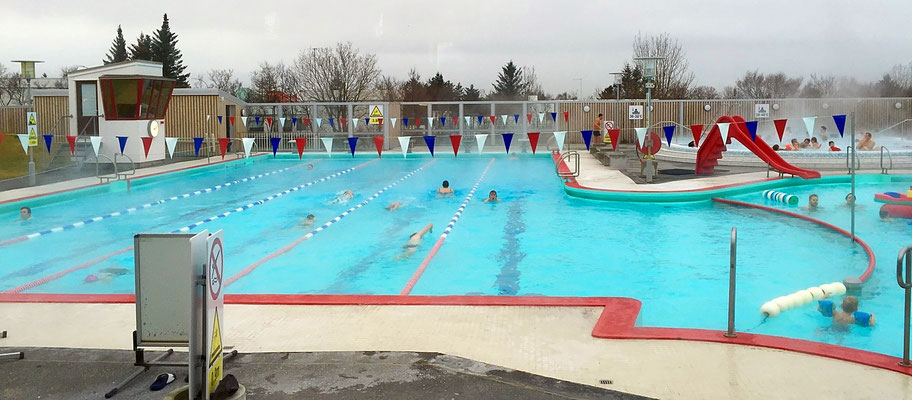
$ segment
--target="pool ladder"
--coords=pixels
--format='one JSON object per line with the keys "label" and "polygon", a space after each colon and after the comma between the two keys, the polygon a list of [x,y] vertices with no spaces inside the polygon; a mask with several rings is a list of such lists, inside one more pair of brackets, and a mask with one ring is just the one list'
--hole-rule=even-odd
{"label": "pool ladder", "polygon": [[[580,154],[576,151],[567,151],[561,155],[560,161],[555,166],[557,175],[565,180],[568,180],[579,176],[580,166]],[[561,171],[561,165],[565,163],[570,171]],[[571,160],[573,164],[571,169]]]}
{"label": "pool ladder", "polygon": [[[893,163],[891,154],[889,150],[885,146],[881,146],[880,151],[880,167],[882,171],[882,174],[888,174],[888,171],[893,168]],[[889,163],[886,167],[884,164],[884,157],[885,151],[888,158]]]}
{"label": "pool ladder", "polygon": [[901,249],[897,257],[896,272],[897,284],[905,291],[904,312],[903,361],[898,364],[905,367],[912,367],[912,363],[910,363],[910,302],[912,302],[912,244]]}

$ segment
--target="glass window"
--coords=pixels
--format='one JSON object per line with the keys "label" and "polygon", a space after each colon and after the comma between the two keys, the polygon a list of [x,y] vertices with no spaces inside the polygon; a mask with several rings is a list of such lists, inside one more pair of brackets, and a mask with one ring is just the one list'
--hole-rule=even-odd
{"label": "glass window", "polygon": [[174,86],[174,82],[167,81],[162,82],[162,86],[158,109],[156,114],[156,118],[161,119],[165,117],[165,113],[169,102],[171,93]]}
{"label": "glass window", "polygon": [[81,116],[87,117],[92,116],[97,116],[97,94],[96,85],[93,83],[80,83],[79,85],[81,105],[80,103]]}
{"label": "glass window", "polygon": [[118,119],[132,119],[137,117],[136,112],[139,101],[138,85],[139,79],[116,79],[112,81],[113,91],[113,95],[115,110]]}
{"label": "glass window", "polygon": [[150,102],[152,95],[152,85],[154,81],[146,79],[142,81],[143,87],[142,96],[142,100],[140,105],[139,118],[147,118],[150,116],[149,111],[150,106]]}
{"label": "glass window", "polygon": [[157,112],[161,93],[162,81],[153,81],[152,90],[150,101],[149,118],[153,118],[159,113]]}

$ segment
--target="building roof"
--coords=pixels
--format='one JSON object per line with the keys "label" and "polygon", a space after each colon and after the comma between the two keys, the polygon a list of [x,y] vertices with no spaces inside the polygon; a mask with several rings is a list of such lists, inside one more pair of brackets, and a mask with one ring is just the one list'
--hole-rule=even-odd
{"label": "building roof", "polygon": [[177,80],[161,76],[149,75],[131,74],[129,75],[102,75],[97,78],[102,79],[151,79],[169,81],[173,82]]}
{"label": "building roof", "polygon": [[63,97],[68,97],[68,89],[32,89],[32,97],[56,97],[58,96]]}
{"label": "building roof", "polygon": [[247,106],[249,104],[235,96],[221,90],[214,88],[175,88],[172,94],[175,96],[188,95],[205,95],[220,96],[233,103],[243,106]]}
{"label": "building roof", "polygon": [[92,67],[77,70],[73,71],[68,74],[69,77],[80,76],[85,74],[99,71],[109,69],[116,69],[120,67],[128,65],[137,64],[145,65],[155,67],[161,67],[162,63],[158,62],[143,60],[130,60],[121,62],[113,63]]}

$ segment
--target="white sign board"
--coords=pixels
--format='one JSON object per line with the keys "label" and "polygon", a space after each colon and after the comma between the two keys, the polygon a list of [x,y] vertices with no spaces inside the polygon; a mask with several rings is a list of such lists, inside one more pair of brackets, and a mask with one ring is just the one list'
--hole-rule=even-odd
{"label": "white sign board", "polygon": [[381,120],[383,117],[383,105],[369,105],[369,125],[379,125]]}
{"label": "white sign board", "polygon": [[631,120],[643,120],[644,111],[643,113],[644,107],[641,105],[630,105],[628,108],[628,118]]}
{"label": "white sign board", "polygon": [[209,236],[207,250],[208,258],[206,270],[206,286],[204,295],[206,299],[206,339],[205,353],[207,361],[206,376],[207,400],[216,387],[223,376],[224,358],[223,354],[222,333],[224,294],[224,230],[220,230]]}
{"label": "white sign board", "polygon": [[768,104],[755,104],[755,113],[754,117],[757,118],[769,118],[770,116],[770,105]]}

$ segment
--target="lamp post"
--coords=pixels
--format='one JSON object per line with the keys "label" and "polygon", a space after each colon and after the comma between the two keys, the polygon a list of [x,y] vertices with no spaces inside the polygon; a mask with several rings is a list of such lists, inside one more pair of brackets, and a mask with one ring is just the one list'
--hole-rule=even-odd
{"label": "lamp post", "polygon": [[609,74],[614,76],[614,90],[616,93],[616,101],[619,101],[619,96],[620,88],[622,80],[623,73],[621,72],[613,72]]}
{"label": "lamp post", "polygon": [[576,100],[581,100],[583,99],[582,88],[582,78],[575,78],[572,80],[579,81],[579,86],[578,99]]}
{"label": "lamp post", "polygon": [[657,62],[665,57],[654,57],[635,57],[634,60],[642,65],[643,72],[643,76],[646,80],[645,86],[647,90],[646,99],[646,108],[645,112],[646,120],[646,137],[644,141],[644,149],[646,150],[645,161],[645,179],[647,183],[651,183],[655,174],[654,167],[654,156],[651,151],[652,143],[652,136],[650,132],[651,124],[651,89],[655,86],[654,81],[657,74]]}
{"label": "lamp post", "polygon": [[[33,60],[13,60],[11,61],[20,64],[20,78],[25,78],[27,85],[27,112],[33,112],[33,100],[31,94],[31,88],[30,81],[35,78],[35,63],[43,63],[43,61]],[[29,185],[33,187],[36,183],[36,170],[33,155],[34,152],[30,146],[28,147],[29,161],[28,167]]]}

